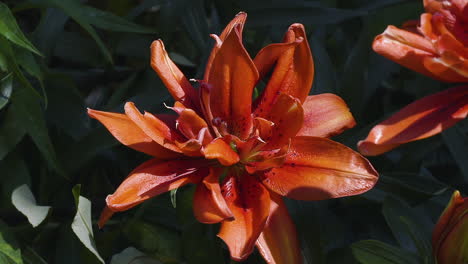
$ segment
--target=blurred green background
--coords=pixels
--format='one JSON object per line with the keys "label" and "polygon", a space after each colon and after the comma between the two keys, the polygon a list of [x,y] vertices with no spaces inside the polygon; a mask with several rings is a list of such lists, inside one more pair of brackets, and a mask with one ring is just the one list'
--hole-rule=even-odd
{"label": "blurred green background", "polygon": [[[153,199],[127,212],[116,214],[101,231],[96,224],[106,195],[112,193],[129,172],[148,157],[119,144],[102,126],[87,116],[86,108],[122,112],[125,101],[133,101],[140,108],[154,113],[166,111],[162,102],[172,103],[168,92],[149,65],[149,46],[153,40],[162,38],[171,57],[189,78],[202,78],[205,62],[213,44],[210,33],[218,33],[240,10],[248,13],[243,42],[252,57],[266,44],[280,41],[288,26],[296,21],[305,24],[315,63],[316,72],[312,94],[329,92],[343,96],[359,125],[334,139],[354,148],[358,140],[365,138],[371,127],[412,101],[443,89],[446,85],[405,69],[373,52],[371,46],[373,38],[391,24],[398,26],[409,19],[418,19],[423,10],[421,0],[330,0],[316,1],[294,0],[89,0],[13,0],[0,2],[0,263],[94,263],[131,264],[144,263],[232,263],[225,245],[216,236],[218,225],[202,225],[193,218],[191,204],[193,186],[189,186]],[[286,201],[299,233],[305,263],[432,263],[430,239],[432,228],[455,188],[466,194],[468,190],[468,125],[466,120],[437,136],[403,146],[382,156],[369,158],[381,175],[376,187],[365,195],[318,202]],[[256,251],[245,263],[265,263]]]}

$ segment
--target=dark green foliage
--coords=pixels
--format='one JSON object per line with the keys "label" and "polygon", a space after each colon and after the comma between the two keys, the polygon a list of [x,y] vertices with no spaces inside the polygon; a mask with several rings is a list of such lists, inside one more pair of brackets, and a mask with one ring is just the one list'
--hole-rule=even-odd
{"label": "dark green foliage", "polygon": [[[245,11],[249,14],[244,35],[245,46],[252,56],[267,44],[280,41],[287,26],[294,22],[304,23],[315,61],[316,74],[311,94],[333,92],[344,97],[359,124],[335,139],[355,149],[358,140],[364,139],[371,127],[410,102],[448,86],[403,68],[374,53],[371,48],[372,39],[390,24],[400,25],[406,20],[419,18],[423,1],[385,0],[259,0],[99,0],[9,0],[0,2],[0,263],[100,263],[99,256],[108,264],[144,263],[231,263],[227,249],[217,236],[218,226],[197,223],[192,212],[193,185],[159,196],[127,212],[116,214],[101,231],[96,224],[107,194],[112,193],[129,172],[149,157],[120,145],[98,122],[87,117],[86,108],[122,112],[125,101],[133,101],[140,109],[155,113],[167,111],[162,103],[172,104],[169,93],[149,65],[149,48],[152,41],[161,38],[172,58],[189,78],[202,78],[203,70],[213,42],[208,35],[219,32],[237,12]],[[305,263],[323,264],[328,263],[433,263],[430,240],[432,228],[454,189],[458,189],[466,196],[468,189],[468,125],[466,120],[435,137],[406,145],[370,160],[382,176],[374,189],[364,195],[320,202],[286,201],[297,227]],[[245,263],[264,263],[257,251]]]}

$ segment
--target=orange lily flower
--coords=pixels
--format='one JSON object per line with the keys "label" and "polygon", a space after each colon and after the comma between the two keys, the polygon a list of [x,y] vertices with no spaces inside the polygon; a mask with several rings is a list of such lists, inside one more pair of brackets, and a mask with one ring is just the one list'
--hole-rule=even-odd
{"label": "orange lily flower", "polygon": [[434,256],[439,264],[462,264],[468,262],[468,198],[463,198],[458,191],[455,191],[449,203],[439,219],[433,231],[432,238],[433,252]]}
{"label": "orange lily flower", "polygon": [[[107,207],[102,214],[98,225],[102,226],[113,213],[129,209],[154,196],[189,183],[197,184],[193,202],[194,215],[201,223],[222,223],[218,236],[227,244],[232,258],[239,261],[245,259],[256,246],[268,263],[301,263],[302,259],[294,225],[284,204],[282,196],[304,200],[320,200],[359,194],[372,188],[377,181],[378,175],[368,160],[352,150],[327,138],[353,126],[355,122],[344,101],[336,95],[328,94],[308,96],[313,79],[314,70],[312,57],[303,26],[299,24],[290,25],[282,43],[266,46],[252,60],[242,44],[242,31],[246,18],[246,13],[239,13],[227,26],[220,36],[212,35],[216,42],[209,58],[203,80],[197,81],[199,87],[198,92],[168,56],[161,40],[154,41],[151,47],[151,65],[158,74],[176,101],[172,108],[176,115],[154,115],[146,112],[142,114],[131,101],[125,104],[125,114],[87,110],[90,116],[100,121],[122,144],[155,157],[133,170],[115,192],[106,199]],[[271,76],[264,91],[256,100],[252,99],[253,87],[270,72]]]}
{"label": "orange lily flower", "polygon": [[422,14],[419,21],[410,21],[404,24],[404,29],[399,29],[393,26],[388,26],[384,32],[376,37],[373,43],[373,49],[378,53],[408,68],[433,78],[447,82],[468,82],[468,34],[467,30],[468,24],[468,2],[465,0],[424,0],[424,6],[427,13]]}
{"label": "orange lily flower", "polygon": [[[433,78],[447,82],[468,82],[468,34],[466,30],[468,23],[468,2],[464,0],[424,0],[424,5],[427,12],[421,15],[420,21],[412,21],[405,23],[403,30],[389,25],[383,34],[377,36],[373,43],[374,51],[408,68]],[[439,133],[466,118],[468,111],[468,85],[449,89],[423,98],[405,107],[372,129],[366,139],[358,142],[358,148],[361,153],[370,156],[379,155],[395,148],[402,144],[432,136]]]}

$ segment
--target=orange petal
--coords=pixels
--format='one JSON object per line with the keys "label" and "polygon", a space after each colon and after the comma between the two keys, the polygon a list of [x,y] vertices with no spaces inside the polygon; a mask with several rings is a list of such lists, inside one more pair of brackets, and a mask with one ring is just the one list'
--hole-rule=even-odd
{"label": "orange petal", "polygon": [[193,204],[194,215],[198,221],[204,223],[209,224],[216,223],[220,222],[225,219],[232,219],[233,215],[231,211],[225,201],[221,193],[221,189],[219,183],[219,179],[225,171],[224,168],[210,168],[210,174],[206,177],[203,180],[200,184],[198,184],[194,195]]}
{"label": "orange petal", "polygon": [[[312,56],[305,32],[304,27],[300,24],[292,24],[289,28],[284,38],[284,43],[292,43],[300,41],[293,49],[286,49],[284,53],[277,59],[276,64],[271,77],[262,95],[260,95],[259,102],[255,110],[255,114],[262,117],[267,114],[281,92],[299,99],[303,103],[311,88],[314,75],[314,68]],[[271,65],[271,62],[265,63],[260,63],[262,57],[260,57],[256,60],[262,72],[265,72],[266,66]]]}
{"label": "orange petal", "polygon": [[153,139],[157,143],[173,151],[177,152],[181,152],[179,148],[172,143],[176,140],[183,141],[180,135],[175,135],[178,133],[172,129],[164,122],[153,115],[149,113],[145,113],[145,115],[142,115],[132,102],[127,102],[124,107],[126,115],[147,135]]}
{"label": "orange petal", "polygon": [[300,248],[295,226],[281,197],[274,193],[270,193],[271,202],[270,207],[270,215],[264,229],[256,243],[257,248],[265,260],[269,264],[298,264],[302,263],[302,257],[300,252]]}
{"label": "orange petal", "polygon": [[221,164],[225,166],[229,166],[239,162],[239,157],[237,153],[222,139],[221,138],[217,138],[204,147],[203,152],[205,156],[205,158],[210,159],[218,159],[218,160]]}
{"label": "orange petal", "polygon": [[[197,113],[191,109],[184,109],[179,113],[179,117],[177,120],[177,127],[180,132],[187,138],[192,139],[198,138],[200,130],[208,127],[207,123]],[[208,132],[205,137],[206,140],[211,141],[213,138]]]}
{"label": "orange petal", "polygon": [[466,118],[468,111],[468,86],[460,86],[427,96],[408,105],[393,115],[388,119],[379,124],[372,129],[366,139],[358,143],[358,149],[362,154],[372,156],[381,154],[391,150],[402,144],[413,141],[429,137],[439,133]]}
{"label": "orange petal", "polygon": [[123,114],[109,112],[97,111],[92,109],[88,109],[88,115],[93,118],[101,122],[118,141],[127,146],[133,149],[161,159],[167,159],[179,156],[179,154],[163,147],[146,134],[131,120],[127,116]]}
{"label": "orange petal", "polygon": [[271,137],[263,139],[269,143],[264,147],[267,149],[273,149],[281,147],[288,143],[289,139],[293,137],[298,133],[301,128],[303,124],[304,112],[301,104],[299,100],[285,94],[281,94],[271,110],[265,118],[269,120],[275,124],[273,128]]}
{"label": "orange petal", "polygon": [[[305,40],[301,38],[297,38],[293,41],[288,43],[279,43],[271,44],[261,49],[255,57],[254,62],[259,72],[261,78],[267,75],[276,62],[280,59],[282,55],[286,55],[286,52],[290,53],[294,53],[294,48]],[[273,86],[273,83],[269,84]],[[286,70],[285,68],[281,70]]]}
{"label": "orange petal", "polygon": [[165,85],[168,89],[170,93],[176,101],[181,101],[185,105],[190,108],[194,109],[198,109],[198,98],[196,93],[194,89],[190,83],[184,75],[169,57],[164,47],[162,40],[155,40],[151,45],[151,66],[157,73]]}
{"label": "orange petal", "polygon": [[455,191],[452,196],[449,202],[443,212],[440,216],[438,221],[433,230],[432,237],[432,242],[434,253],[438,250],[439,245],[443,239],[443,234],[448,227],[449,223],[453,218],[455,214],[460,207],[465,203],[465,199],[461,195],[459,191]]}
{"label": "orange petal", "polygon": [[98,223],[99,228],[103,228],[106,222],[111,218],[114,213],[112,210],[110,210],[107,204],[101,213]]}
{"label": "orange petal", "polygon": [[468,205],[465,206],[464,214],[460,215],[456,222],[453,223],[450,230],[447,230],[446,238],[442,243],[436,254],[437,259],[437,263],[456,263],[463,264],[467,263],[468,257],[467,235],[468,233]]}
{"label": "orange petal", "polygon": [[222,192],[226,201],[234,216],[234,220],[230,221],[223,221],[218,235],[227,245],[231,254],[231,258],[237,261],[243,261],[252,252],[255,244],[266,223],[269,214],[270,204],[269,194],[265,187],[251,175],[245,174],[238,177],[231,174],[222,187]]}
{"label": "orange petal", "polygon": [[108,208],[114,212],[127,210],[135,206],[148,199],[165,192],[179,187],[188,183],[198,182],[200,179],[208,174],[207,163],[202,160],[183,160],[161,161],[153,159],[142,164],[138,167],[123,181],[114,194],[107,196],[106,201]]}
{"label": "orange petal", "polygon": [[373,47],[374,51],[389,59],[398,63],[405,67],[435,79],[437,79],[448,82],[461,82],[466,81],[466,77],[461,76],[453,69],[446,65],[440,60],[439,56],[430,41],[419,35],[403,30],[397,28],[393,26],[388,26],[384,33],[376,37],[373,43]]}
{"label": "orange petal", "polygon": [[210,95],[211,99],[210,105],[212,114],[214,118],[219,118],[223,121],[227,122],[230,133],[244,139],[250,134],[253,126],[251,113],[252,93],[254,87],[259,77],[255,66],[249,55],[241,43],[240,34],[240,26],[238,25],[229,33],[212,62],[211,71],[207,80],[208,83],[211,87]]}
{"label": "orange petal", "polygon": [[302,107],[304,108],[304,121],[301,129],[297,135],[303,136],[330,137],[341,133],[345,130],[354,127],[356,123],[346,103],[338,95],[327,93],[318,95],[308,96]]}
{"label": "orange petal", "polygon": [[320,200],[355,195],[360,194],[372,188],[378,180],[378,174],[374,169],[367,159],[351,149],[334,141],[325,138],[313,137],[297,137],[292,140],[290,150],[282,167],[276,168],[264,173],[262,178],[265,185],[273,191],[279,194],[290,198],[302,200]]}
{"label": "orange petal", "polygon": [[[239,27],[240,39],[242,42],[242,33],[245,22],[247,18],[247,14],[244,12],[239,12],[230,22],[224,29],[220,36],[219,37],[215,37],[216,42],[210,54],[205,70],[204,81],[208,81],[209,75],[211,71],[211,67],[214,59],[222,44],[231,31],[236,27]],[[212,35],[213,38],[216,35]]]}
{"label": "orange petal", "polygon": [[449,203],[437,222],[433,232],[432,242],[434,255],[439,263],[465,263],[468,258],[467,244],[468,220],[468,198],[463,198],[458,191],[455,191]]}
{"label": "orange petal", "polygon": [[204,155],[201,152],[202,145],[201,144],[197,139],[190,139],[184,142],[175,141],[175,144],[185,156],[196,157],[200,157]]}

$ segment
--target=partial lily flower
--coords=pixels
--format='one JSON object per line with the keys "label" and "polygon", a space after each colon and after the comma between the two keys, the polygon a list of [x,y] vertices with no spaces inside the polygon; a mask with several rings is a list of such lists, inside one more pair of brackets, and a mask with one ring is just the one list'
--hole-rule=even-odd
{"label": "partial lily flower", "polygon": [[[374,51],[408,68],[438,80],[449,82],[468,82],[468,1],[462,0],[423,0],[426,13],[422,14],[419,21],[408,21],[401,30],[393,26],[388,26],[384,32],[376,37],[373,43]],[[468,111],[468,86],[464,85],[446,90],[423,98],[405,107],[372,129],[366,139],[358,142],[358,149],[362,154],[370,156],[380,155],[397,147],[402,144],[432,136],[439,133],[466,118]]]}
{"label": "partial lily flower", "polygon": [[461,264],[468,263],[468,198],[464,198],[461,196],[459,191],[455,191],[453,194],[451,199],[446,208],[440,217],[433,231],[432,238],[433,254],[438,264]]}
{"label": "partial lily flower", "polygon": [[408,68],[438,80],[449,82],[468,82],[468,2],[464,0],[424,0],[424,6],[427,13],[422,14],[419,21],[410,21],[404,24],[402,30],[393,26],[388,26],[384,32],[376,37],[373,43],[373,49],[378,53]]}
{"label": "partial lily flower", "polygon": [[[300,24],[291,25],[285,35],[282,43],[272,44],[262,49],[253,60],[242,45],[242,32],[246,17],[246,13],[239,13],[227,26],[220,36],[211,35],[215,43],[207,64],[204,79],[196,81],[199,87],[198,91],[170,59],[161,40],[155,40],[151,46],[151,65],[158,74],[176,101],[172,108],[174,115],[154,115],[147,112],[141,113],[131,101],[125,104],[125,114],[105,112],[89,109],[89,115],[98,120],[123,144],[154,157],[131,172],[114,193],[106,198],[107,207],[102,214],[98,225],[103,226],[113,213],[129,209],[154,196],[190,183],[197,184],[193,200],[194,216],[202,223],[222,223],[218,235],[228,246],[232,259],[239,261],[246,259],[256,246],[268,263],[301,263],[302,259],[294,224],[283,201],[283,196],[301,200],[321,200],[360,194],[372,188],[379,176],[368,160],[355,151],[327,138],[355,125],[355,121],[344,101],[338,96],[331,94],[308,96],[313,80],[314,66],[304,27]],[[265,89],[256,99],[251,98],[255,87],[268,73],[272,73]]]}

